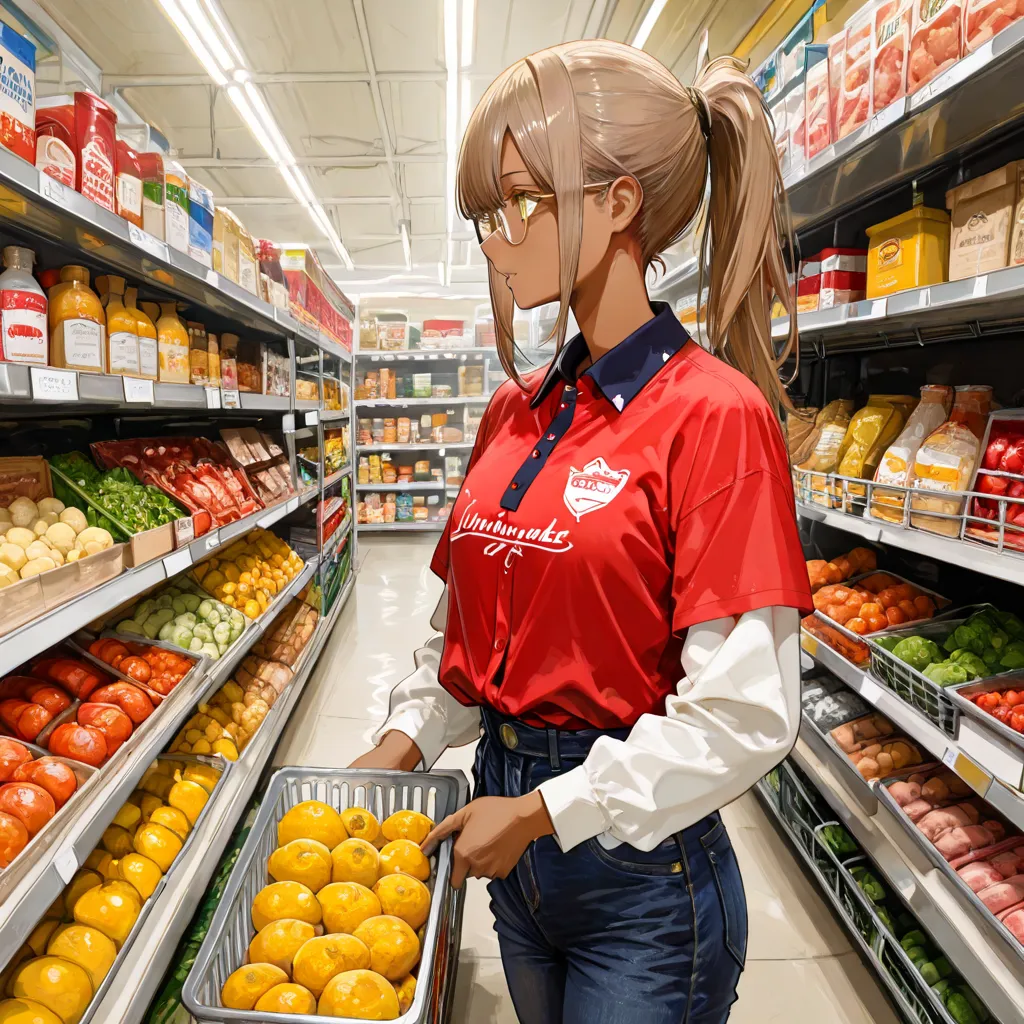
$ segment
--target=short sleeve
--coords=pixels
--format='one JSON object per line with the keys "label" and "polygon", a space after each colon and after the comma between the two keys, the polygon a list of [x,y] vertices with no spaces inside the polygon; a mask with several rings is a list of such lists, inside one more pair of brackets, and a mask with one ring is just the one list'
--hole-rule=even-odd
{"label": "short sleeve", "polygon": [[795,607],[805,614],[813,607],[799,533],[784,441],[776,417],[752,384],[748,390],[728,392],[723,400],[706,402],[700,422],[691,422],[679,440],[677,457],[670,469],[670,509],[673,525],[674,553],[672,586],[674,631],[678,634],[697,623],[771,606]]}

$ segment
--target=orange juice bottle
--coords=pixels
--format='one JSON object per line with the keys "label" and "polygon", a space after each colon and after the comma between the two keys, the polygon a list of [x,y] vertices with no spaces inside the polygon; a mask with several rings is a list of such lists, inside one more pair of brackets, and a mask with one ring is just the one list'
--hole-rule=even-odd
{"label": "orange juice bottle", "polygon": [[96,278],[96,284],[102,297],[102,303],[106,311],[108,373],[134,377],[139,377],[139,358],[138,327],[136,317],[124,306],[125,278],[108,275]]}
{"label": "orange juice bottle", "polygon": [[51,332],[51,365],[83,371],[105,373],[107,368],[105,336],[106,332],[106,317],[99,298],[89,285],[89,271],[82,266],[68,265],[60,270],[60,283],[51,287],[49,299],[49,317]]}
{"label": "orange juice bottle", "polygon": [[135,317],[138,331],[140,377],[157,381],[159,375],[158,336],[154,322],[139,306],[137,288],[127,288],[125,292],[124,303],[127,310]]}
{"label": "orange juice bottle", "polygon": [[188,331],[178,315],[176,302],[160,302],[160,316],[156,323],[158,338],[159,372],[159,380],[163,382],[190,384],[190,359]]}

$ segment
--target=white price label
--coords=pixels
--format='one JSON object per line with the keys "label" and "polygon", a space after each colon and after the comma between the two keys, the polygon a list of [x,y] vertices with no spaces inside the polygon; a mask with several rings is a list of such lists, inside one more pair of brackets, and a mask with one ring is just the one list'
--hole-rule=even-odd
{"label": "white price label", "polygon": [[33,399],[44,401],[78,401],[79,397],[76,371],[59,370],[46,367],[31,367],[30,371]]}
{"label": "white price label", "polygon": [[165,557],[164,562],[165,571],[168,578],[172,578],[189,568],[192,564],[192,558],[191,553],[187,547],[185,547]]}
{"label": "white price label", "polygon": [[220,540],[219,531],[214,530],[200,538],[202,545],[207,553],[220,546]]}
{"label": "white price label", "polygon": [[134,245],[151,255],[169,263],[169,254],[167,244],[133,224],[128,225],[129,238]]}
{"label": "white price label", "polygon": [[220,388],[208,387],[205,388],[206,396],[206,407],[209,409],[221,409],[221,392]]}
{"label": "white price label", "polygon": [[126,403],[154,404],[154,384],[153,380],[123,377],[124,396]]}
{"label": "white price label", "polygon": [[305,426],[316,426],[319,421],[319,415],[317,410],[313,410],[305,413]]}
{"label": "white price label", "polygon": [[220,287],[219,275],[214,269],[208,269],[206,272],[206,281],[209,286],[219,289]]}
{"label": "white price label", "polygon": [[882,696],[883,690],[875,681],[866,676],[863,676],[859,689],[860,696],[865,700],[876,705]]}
{"label": "white price label", "polygon": [[221,390],[221,407],[227,409],[236,409],[240,407],[239,390]]}
{"label": "white price label", "polygon": [[54,858],[54,865],[59,875],[64,883],[69,884],[78,869],[78,861],[76,856],[72,847],[68,846],[58,851]]}
{"label": "white price label", "polygon": [[39,191],[42,196],[59,205],[66,207],[68,202],[68,193],[72,191],[71,189],[44,172],[40,172]]}
{"label": "white price label", "polygon": [[987,294],[988,275],[982,275],[975,278],[973,289],[973,298],[985,298]]}
{"label": "white price label", "polygon": [[942,762],[951,769],[955,770],[957,758],[959,754],[958,748],[953,747],[947,747],[942,757]]}
{"label": "white price label", "polygon": [[180,548],[191,543],[195,538],[194,520],[191,516],[187,516],[174,521],[175,542],[176,547]]}
{"label": "white price label", "polygon": [[293,413],[289,413],[282,416],[282,432],[286,434],[290,434],[295,432],[295,417]]}

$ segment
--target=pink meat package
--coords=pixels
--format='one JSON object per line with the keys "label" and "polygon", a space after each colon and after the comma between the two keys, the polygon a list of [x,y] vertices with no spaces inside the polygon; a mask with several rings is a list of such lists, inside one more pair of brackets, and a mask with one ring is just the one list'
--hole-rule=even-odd
{"label": "pink meat package", "polygon": [[210,525],[219,526],[236,521],[264,508],[253,490],[244,472],[234,461],[225,445],[202,438],[169,437],[165,438],[95,442],[90,446],[94,457],[103,468],[125,467],[142,481],[158,487],[186,506],[194,515],[197,535],[204,534]]}
{"label": "pink meat package", "polygon": [[913,0],[889,0],[876,7],[874,14],[874,45],[872,61],[872,112],[877,113],[892,103],[906,95],[907,83],[907,60],[910,44]]}
{"label": "pink meat package", "polygon": [[846,27],[845,51],[839,103],[837,138],[842,139],[867,121],[871,113],[872,59],[872,44],[874,32],[873,10],[870,6],[859,11],[848,20]]}
{"label": "pink meat package", "polygon": [[967,0],[965,7],[963,45],[965,54],[974,51],[1011,24],[1024,16],[1024,0]]}
{"label": "pink meat package", "polygon": [[973,851],[951,863],[961,880],[973,891],[986,907],[1006,928],[1024,946],[1024,837],[1017,835],[996,844]]}
{"label": "pink meat package", "polygon": [[962,25],[964,10],[963,0],[916,0],[913,8],[912,31],[908,64],[907,88],[908,94],[912,94],[955,63],[962,55]]}

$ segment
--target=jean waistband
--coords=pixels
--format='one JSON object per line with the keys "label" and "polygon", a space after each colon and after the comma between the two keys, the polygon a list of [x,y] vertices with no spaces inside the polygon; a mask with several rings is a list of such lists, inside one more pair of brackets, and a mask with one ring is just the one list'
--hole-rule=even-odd
{"label": "jean waistband", "polygon": [[576,731],[559,730],[553,727],[541,728],[530,726],[517,719],[503,715],[491,708],[483,707],[481,711],[484,729],[488,737],[507,751],[523,756],[542,758],[548,761],[554,769],[561,768],[561,760],[582,761],[586,757],[594,743],[603,736],[623,740],[631,733],[628,727],[607,730],[591,729]]}

